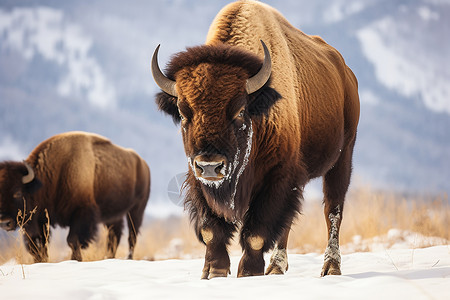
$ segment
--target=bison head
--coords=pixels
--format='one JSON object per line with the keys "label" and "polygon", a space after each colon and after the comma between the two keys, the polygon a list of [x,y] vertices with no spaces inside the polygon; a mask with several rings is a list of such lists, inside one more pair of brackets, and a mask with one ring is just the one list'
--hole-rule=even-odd
{"label": "bison head", "polygon": [[14,230],[18,227],[17,218],[18,211],[24,207],[24,201],[32,194],[41,187],[41,182],[35,177],[33,169],[25,162],[21,163],[17,162],[4,162],[0,164],[0,228],[7,230]]}
{"label": "bison head", "polygon": [[156,99],[159,109],[172,116],[175,123],[181,123],[181,129],[185,150],[192,175],[199,181],[207,197],[210,206],[225,205],[234,210],[234,197],[237,191],[240,176],[244,173],[250,157],[253,139],[253,122],[260,120],[281,97],[276,91],[268,86],[271,72],[271,58],[267,47],[262,42],[265,57],[263,62],[258,56],[238,47],[223,44],[194,47],[175,55],[170,62],[166,71],[167,77],[160,70],[157,60],[159,45],[156,49],[152,59],[152,70],[154,79],[163,92],[159,93]]}

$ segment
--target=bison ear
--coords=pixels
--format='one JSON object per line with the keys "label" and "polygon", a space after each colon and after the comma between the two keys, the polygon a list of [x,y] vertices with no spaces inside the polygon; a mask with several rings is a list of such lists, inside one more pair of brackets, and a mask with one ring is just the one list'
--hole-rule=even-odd
{"label": "bison ear", "polygon": [[249,101],[248,110],[251,116],[255,117],[268,116],[269,112],[271,108],[276,102],[283,97],[274,89],[269,86],[269,84],[267,84],[257,91],[249,95]]}
{"label": "bison ear", "polygon": [[159,110],[160,110],[169,115],[172,116],[174,123],[176,124],[180,123],[181,119],[178,109],[177,102],[177,98],[168,94],[164,92],[161,92],[156,95],[156,103],[158,106]]}
{"label": "bison ear", "polygon": [[29,194],[32,194],[38,190],[42,187],[42,183],[39,179],[35,178],[30,182],[25,184],[24,187],[24,191]]}

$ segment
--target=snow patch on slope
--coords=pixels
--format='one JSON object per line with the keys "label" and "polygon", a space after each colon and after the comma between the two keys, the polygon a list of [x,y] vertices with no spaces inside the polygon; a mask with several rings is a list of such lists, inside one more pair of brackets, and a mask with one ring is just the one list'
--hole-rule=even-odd
{"label": "snow patch on slope", "polygon": [[363,89],[359,91],[359,96],[360,102],[366,104],[374,106],[378,105],[381,102],[378,96],[372,90],[368,89]]}
{"label": "snow patch on slope", "polygon": [[342,253],[351,253],[363,251],[370,251],[374,252],[379,251],[383,251],[389,249],[411,249],[424,248],[436,245],[448,245],[449,241],[441,237],[425,236],[416,232],[412,232],[407,230],[403,230],[392,228],[385,235],[377,236],[372,238],[364,239],[359,235],[355,235],[350,243],[345,244],[341,246]]}
{"label": "snow patch on slope", "polygon": [[343,1],[333,1],[324,12],[323,17],[325,23],[335,23],[341,21],[350,16],[360,12],[367,6],[367,2],[359,1],[351,1],[345,0]]}
{"label": "snow patch on slope", "polygon": [[0,161],[9,160],[15,160],[17,161],[25,159],[27,155],[25,155],[25,154],[18,143],[12,139],[8,134],[0,139]]}
{"label": "snow patch on slope", "polygon": [[435,21],[439,20],[440,16],[438,12],[434,11],[428,7],[426,6],[422,6],[417,9],[417,11],[418,15],[425,21]]}
{"label": "snow patch on slope", "polygon": [[86,35],[80,26],[65,20],[65,16],[62,10],[42,6],[33,8],[16,8],[10,11],[0,9],[0,32],[1,48],[5,50],[10,49],[18,52],[28,61],[32,60],[36,55],[40,55],[46,60],[66,69],[66,73],[55,88],[61,96],[79,96],[87,98],[91,104],[103,108],[115,104],[116,93],[113,87],[108,81],[100,65],[90,53],[93,44],[91,38]]}
{"label": "snow patch on slope", "polygon": [[430,22],[438,18],[437,14],[428,8],[420,7],[415,17],[397,19],[391,16],[379,20],[356,32],[364,54],[373,65],[375,69],[375,75],[379,82],[405,96],[409,98],[419,97],[428,109],[437,112],[442,112],[450,114],[450,69],[450,54],[444,51],[446,46],[439,35],[429,36],[408,27],[414,22]]}

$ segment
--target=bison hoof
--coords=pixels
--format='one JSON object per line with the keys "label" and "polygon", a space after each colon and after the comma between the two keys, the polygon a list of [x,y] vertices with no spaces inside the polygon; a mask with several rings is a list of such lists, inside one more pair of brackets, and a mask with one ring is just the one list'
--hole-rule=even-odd
{"label": "bison hoof", "polygon": [[81,252],[78,248],[77,250],[73,250],[71,258],[71,260],[75,260],[81,262],[82,260]]}
{"label": "bison hoof", "polygon": [[238,272],[237,277],[258,276],[264,275],[264,260],[262,256],[262,251],[261,254],[256,257],[252,257],[244,255],[241,259],[241,260],[238,267]]}
{"label": "bison hoof", "polygon": [[218,269],[212,268],[209,270],[203,270],[201,279],[210,279],[218,277],[228,277],[226,276],[230,273],[229,269]]}
{"label": "bison hoof", "polygon": [[330,259],[326,261],[325,260],[321,274],[321,277],[323,277],[327,275],[341,275],[340,265],[337,261],[333,259]]}
{"label": "bison hoof", "polygon": [[280,249],[276,247],[273,252],[270,261],[270,263],[267,269],[265,274],[268,275],[283,275],[288,270],[288,266],[287,253],[286,249]]}
{"label": "bison hoof", "polygon": [[262,271],[260,272],[256,271],[251,271],[247,270],[244,268],[243,268],[239,270],[237,276],[238,278],[243,277],[256,276],[260,276],[264,275],[264,272]]}
{"label": "bison hoof", "polygon": [[267,269],[265,275],[284,275],[287,270],[287,268],[283,268],[282,266],[274,264],[270,264]]}

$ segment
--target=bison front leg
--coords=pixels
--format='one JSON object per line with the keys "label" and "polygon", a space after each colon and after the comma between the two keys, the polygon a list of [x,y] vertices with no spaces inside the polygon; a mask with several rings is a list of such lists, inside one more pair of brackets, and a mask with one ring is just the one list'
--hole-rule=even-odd
{"label": "bison front leg", "polygon": [[230,261],[227,247],[233,234],[236,229],[234,224],[230,224],[223,219],[211,216],[211,217],[205,219],[198,232],[198,237],[206,246],[205,261],[201,279],[210,279],[216,277],[226,277],[230,272]]}
{"label": "bison front leg", "polygon": [[78,208],[74,213],[71,218],[69,233],[67,238],[67,242],[72,251],[71,259],[73,260],[82,261],[81,249],[87,248],[88,244],[94,239],[96,233],[97,227],[98,215],[96,211],[92,208]]}
{"label": "bison front leg", "polygon": [[238,272],[237,277],[253,276],[264,275],[264,266],[263,249],[265,242],[264,238],[259,235],[249,235],[245,238],[244,247],[244,253],[240,261],[238,268]]}
{"label": "bison front leg", "polygon": [[77,237],[69,234],[68,239],[67,237],[67,242],[72,251],[71,260],[73,260],[82,261],[81,248],[81,246],[79,242]]}
{"label": "bison front leg", "polygon": [[46,237],[44,234],[29,235],[28,232],[24,238],[25,244],[28,251],[32,256],[34,260],[35,263],[43,262],[47,262],[48,260],[48,248],[49,236]]}
{"label": "bison front leg", "polygon": [[284,274],[288,269],[287,246],[288,238],[290,231],[290,227],[285,229],[284,233],[282,234],[275,247],[271,256],[269,265],[266,271],[266,275]]}
{"label": "bison front leg", "polygon": [[[244,252],[238,267],[238,277],[264,275],[264,261],[263,254],[272,248],[278,240],[278,244],[271,261],[266,274],[283,274],[287,269],[287,260],[286,247],[289,232],[293,219],[300,209],[301,189],[296,188],[294,183],[282,179],[278,182],[273,182],[260,191],[251,204],[246,214],[244,225],[242,229],[240,242]],[[279,174],[275,172],[268,175],[268,178],[285,178]]]}

